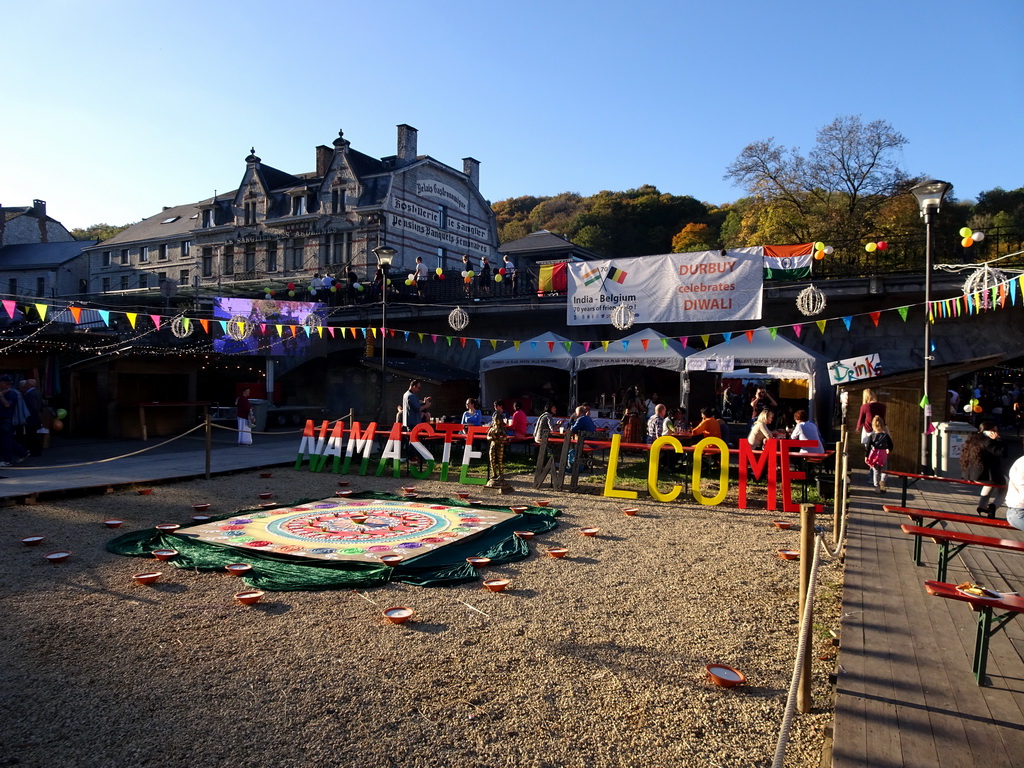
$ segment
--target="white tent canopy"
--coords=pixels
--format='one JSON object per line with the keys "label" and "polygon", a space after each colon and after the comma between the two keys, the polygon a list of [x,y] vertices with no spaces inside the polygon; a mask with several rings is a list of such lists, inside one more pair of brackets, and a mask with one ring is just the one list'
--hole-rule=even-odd
{"label": "white tent canopy", "polygon": [[773,338],[771,332],[763,327],[754,331],[750,340],[743,334],[734,336],[731,340],[694,353],[687,360],[687,366],[690,370],[694,360],[720,359],[730,357],[734,360],[734,366],[738,368],[771,367],[802,372],[813,376],[824,368],[825,358],[788,339],[777,335]]}
{"label": "white tent canopy", "polygon": [[[744,334],[738,334],[730,340],[694,353],[687,358],[687,370],[715,369],[725,378],[808,379],[808,401],[816,407],[808,409],[817,416],[816,420],[820,425],[829,412],[831,404],[815,397],[818,391],[829,393],[826,364],[826,358],[793,341],[777,335],[773,338],[769,329],[762,327],[754,331],[750,339]],[[761,368],[767,369],[765,374],[758,374],[736,370],[722,371],[723,366],[706,366],[706,361],[732,358],[734,369]],[[693,365],[698,359],[703,366]]]}
{"label": "white tent canopy", "polygon": [[657,367],[682,372],[685,368],[685,358],[692,350],[684,350],[678,340],[667,337],[651,329],[643,329],[620,340],[608,342],[607,350],[602,346],[592,349],[576,358],[576,371],[597,367],[617,365]]}
{"label": "white tent canopy", "polygon": [[582,349],[579,344],[552,332],[547,332],[538,336],[483,358],[480,363],[482,405],[487,408],[492,400],[494,392],[497,388],[497,376],[512,375],[508,369],[515,367],[545,367],[565,371],[569,377],[570,401],[574,400],[575,391],[575,360]]}
{"label": "white tent canopy", "polygon": [[584,353],[576,359],[576,372],[590,369],[609,366],[648,367],[664,369],[680,373],[677,394],[681,403],[683,395],[683,375],[686,357],[693,350],[684,350],[681,343],[676,339],[667,337],[652,329],[648,328],[638,331],[620,340],[610,341],[605,349],[603,344]]}

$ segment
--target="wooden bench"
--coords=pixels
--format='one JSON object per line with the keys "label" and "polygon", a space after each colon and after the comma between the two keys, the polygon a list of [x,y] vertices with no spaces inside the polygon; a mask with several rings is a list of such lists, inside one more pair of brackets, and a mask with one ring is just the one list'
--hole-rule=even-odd
{"label": "wooden bench", "polygon": [[[1024,598],[1016,595],[1004,595],[999,598],[987,598],[963,593],[953,584],[940,581],[925,581],[926,592],[934,596],[967,602],[977,613],[976,620],[978,624],[973,664],[973,669],[978,685],[984,685],[990,639],[1007,625],[1012,620],[1024,612]],[[1001,609],[1004,613],[996,614],[996,609]]]}
{"label": "wooden bench", "polygon": [[931,480],[945,483],[949,483],[980,488],[985,486],[1005,489],[1006,485],[994,485],[987,483],[956,478],[949,478],[933,475],[895,471],[885,471],[888,476],[898,477],[902,479],[902,483],[901,506],[906,507],[908,499],[908,490],[910,486],[915,484],[920,480]]}
{"label": "wooden bench", "polygon": [[945,582],[949,562],[968,546],[972,545],[983,546],[1024,553],[1024,541],[981,536],[973,534],[942,530],[905,524],[900,527],[904,532],[914,536],[923,536],[933,539],[939,546],[939,553],[936,580]]}
{"label": "wooden bench", "polygon": [[[911,519],[916,526],[931,528],[942,522],[953,522],[965,524],[999,528],[1013,528],[1007,521],[953,513],[949,513],[890,505],[883,505],[883,510],[890,513],[905,515]],[[922,545],[920,536],[914,536],[914,560],[916,565],[922,565],[921,556]],[[932,522],[925,523],[926,518]]]}

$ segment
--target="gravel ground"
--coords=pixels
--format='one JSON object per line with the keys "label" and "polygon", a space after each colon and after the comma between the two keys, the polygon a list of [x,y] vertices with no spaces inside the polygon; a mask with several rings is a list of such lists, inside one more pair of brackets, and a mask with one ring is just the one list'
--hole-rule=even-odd
{"label": "gravel ground", "polygon": [[[526,477],[514,478],[517,494],[500,498],[510,504],[548,498],[564,512],[557,529],[533,540],[529,559],[485,571],[512,578],[510,591],[490,594],[478,584],[423,589],[396,583],[375,590],[272,593],[258,606],[240,607],[231,599],[241,582],[225,574],[187,572],[160,563],[164,578],[154,587],[135,586],[130,576],[156,562],[108,554],[103,545],[114,535],[164,522],[187,522],[193,501],[210,501],[216,514],[255,506],[257,490],[272,490],[279,501],[332,496],[337,486],[333,475],[275,469],[270,480],[251,473],[157,486],[150,497],[129,491],[0,509],[0,606],[3,671],[0,677],[0,766],[306,766],[519,768],[637,766],[771,766],[796,648],[798,563],[779,560],[776,549],[798,546],[798,532],[771,527],[773,513],[641,500],[636,518],[622,515],[626,502],[597,496],[533,491]],[[827,678],[835,664],[826,629],[836,618],[841,566],[826,560],[819,571],[821,607],[815,630],[815,712],[795,719],[785,765],[818,767],[832,711]],[[707,683],[703,666],[714,660],[743,670],[748,685],[728,690]],[[415,621],[400,626],[385,623],[379,612],[394,604],[414,607]],[[353,489],[397,491],[396,479],[350,477]],[[453,495],[454,484],[418,481],[427,495]],[[44,552],[67,547],[75,554],[63,565],[44,562]],[[569,547],[569,557],[559,561],[538,551],[551,543]],[[23,547],[17,540],[33,533],[48,537],[40,548]],[[128,521],[118,532],[100,525],[109,516]],[[596,539],[579,535],[586,525],[602,529]],[[472,487],[474,498],[499,498]]]}

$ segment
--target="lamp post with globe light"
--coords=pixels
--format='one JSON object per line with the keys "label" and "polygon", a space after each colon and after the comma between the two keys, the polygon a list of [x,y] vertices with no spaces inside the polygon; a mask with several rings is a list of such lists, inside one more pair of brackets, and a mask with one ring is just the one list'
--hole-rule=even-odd
{"label": "lamp post with globe light", "polygon": [[923,392],[922,404],[924,413],[920,458],[922,467],[927,469],[930,465],[927,446],[931,430],[932,408],[929,398],[930,372],[931,362],[933,358],[931,338],[931,293],[933,226],[935,216],[939,211],[944,197],[954,186],[948,182],[931,179],[920,182],[909,190],[918,201],[921,216],[925,220],[926,234],[924,298],[925,302]]}
{"label": "lamp post with globe light", "polygon": [[386,408],[386,339],[387,317],[387,291],[390,268],[397,251],[388,245],[381,245],[371,250],[377,258],[382,277],[381,286],[382,320],[381,335],[381,409],[382,423],[387,423],[388,415]]}

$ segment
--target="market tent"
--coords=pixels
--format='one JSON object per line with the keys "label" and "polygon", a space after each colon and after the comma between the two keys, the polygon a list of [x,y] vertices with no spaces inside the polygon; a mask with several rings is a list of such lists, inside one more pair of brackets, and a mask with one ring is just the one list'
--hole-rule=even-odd
{"label": "market tent", "polygon": [[[780,335],[773,336],[769,329],[763,327],[753,331],[749,339],[745,334],[737,335],[730,340],[694,353],[686,359],[687,371],[703,371],[718,372],[725,378],[749,378],[736,373],[739,368],[752,369],[751,374],[764,373],[764,378],[784,379],[808,379],[808,400],[814,407],[809,409],[820,426],[827,425],[830,419],[831,399],[825,357],[806,348],[799,344]],[[815,397],[821,392],[827,397]]]}
{"label": "market tent", "polygon": [[578,343],[551,332],[547,332],[538,336],[483,358],[480,363],[481,381],[481,405],[488,410],[493,400],[519,396],[530,387],[538,388],[552,373],[552,369],[562,372],[557,383],[565,385],[566,403],[559,403],[562,407],[575,401],[575,361],[582,348]]}
{"label": "market tent", "polygon": [[680,373],[678,393],[680,403],[682,399],[682,375],[685,369],[686,356],[693,350],[684,350],[681,343],[676,339],[667,337],[648,327],[619,340],[607,342],[607,347],[602,345],[588,351],[576,358],[576,373],[597,367],[620,366],[631,368],[640,367],[660,368]]}

